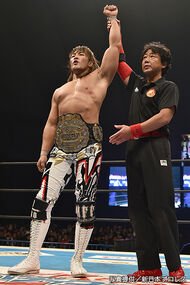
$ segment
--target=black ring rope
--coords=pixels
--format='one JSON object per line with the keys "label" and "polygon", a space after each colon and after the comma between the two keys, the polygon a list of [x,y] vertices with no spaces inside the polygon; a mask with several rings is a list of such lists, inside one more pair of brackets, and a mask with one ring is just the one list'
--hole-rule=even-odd
{"label": "black ring rope", "polygon": [[[24,162],[20,161],[22,162],[0,162],[0,165],[36,165],[37,162],[26,162],[22,161]],[[126,164],[126,161],[124,160],[111,160],[107,161],[106,160],[102,161],[102,164]],[[173,159],[170,161],[175,162],[183,162],[181,163],[186,162],[184,163],[189,162],[190,162],[190,159]]]}
{"label": "black ring rope", "polygon": [[[130,219],[126,219],[112,218],[96,218],[96,221],[99,222],[114,222],[112,223],[118,222],[116,223],[123,222],[130,222]],[[29,220],[32,218],[29,216],[24,216],[8,215],[0,215],[0,220],[1,218],[6,219],[16,219],[20,220],[24,219]],[[53,217],[52,215],[51,219],[53,220],[62,221],[62,220],[67,221],[75,221],[77,220],[76,217]],[[190,220],[177,220],[178,224],[189,224],[190,222]]]}
{"label": "black ring rope", "polygon": [[[31,188],[33,189],[21,188],[23,189],[19,188],[0,188],[0,191],[9,192],[7,191],[12,192],[10,191],[22,192],[26,191],[27,192],[38,192],[39,190],[40,189],[35,189]],[[126,192],[129,190],[125,189],[99,189],[98,188],[97,193],[101,193],[118,192]],[[174,190],[175,193],[189,193],[190,191],[190,190]],[[62,192],[72,193],[76,191],[73,189],[63,189]]]}
{"label": "black ring rope", "polygon": [[[123,219],[105,218],[96,218],[96,221],[113,222],[130,222],[130,219]],[[0,162],[0,165],[36,165],[36,162]],[[31,219],[31,217],[30,216],[26,216],[0,215],[0,218],[7,219]],[[0,188],[0,191],[25,191],[36,192],[40,190],[38,189],[28,189]],[[116,189],[112,190],[108,189],[100,189],[96,191],[99,193],[103,193],[108,192],[106,193],[113,192],[127,192],[127,190],[125,189]],[[76,217],[51,217],[53,221],[54,220],[61,220],[72,221],[76,221]],[[102,164],[126,164],[125,160],[115,160],[113,161],[102,161]],[[190,162],[190,159],[173,159],[170,161],[175,162],[179,162],[183,163]],[[190,220],[177,220],[178,224],[189,224]],[[190,190],[174,190],[175,193],[186,193],[190,192]],[[63,189],[63,192],[67,192],[71,193],[75,191],[72,189]]]}

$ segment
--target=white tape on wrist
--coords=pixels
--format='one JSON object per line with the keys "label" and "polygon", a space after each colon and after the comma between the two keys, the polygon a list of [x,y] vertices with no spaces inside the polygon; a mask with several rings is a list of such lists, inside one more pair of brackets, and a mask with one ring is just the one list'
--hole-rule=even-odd
{"label": "white tape on wrist", "polygon": [[118,18],[115,16],[109,16],[108,19],[110,22]]}
{"label": "white tape on wrist", "polygon": [[43,155],[47,156],[48,154],[48,152],[44,150],[42,150],[40,154],[40,156],[44,156]]}

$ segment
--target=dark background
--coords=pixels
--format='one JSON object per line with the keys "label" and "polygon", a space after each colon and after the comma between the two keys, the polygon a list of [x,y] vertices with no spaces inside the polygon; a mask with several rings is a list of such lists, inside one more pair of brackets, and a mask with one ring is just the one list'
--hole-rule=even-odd
{"label": "dark background", "polygon": [[[178,110],[171,124],[171,140],[172,158],[180,158],[181,144],[181,134],[190,133],[189,122],[189,74],[190,58],[189,54],[190,40],[189,34],[190,26],[190,0],[120,0],[114,1],[92,0],[0,0],[0,56],[1,78],[0,90],[1,94],[1,138],[0,161],[37,161],[40,152],[42,132],[50,109],[51,99],[54,90],[66,82],[68,75],[67,68],[68,54],[75,45],[88,45],[94,52],[96,57],[101,61],[104,52],[108,46],[108,34],[106,28],[106,19],[102,12],[105,4],[116,4],[118,8],[124,47],[129,65],[137,72],[141,74],[140,54],[144,44],[150,41],[159,41],[166,44],[171,50],[173,55],[173,67],[166,78],[173,81],[178,85],[180,92],[180,101]],[[117,74],[108,90],[106,98],[102,106],[100,117],[100,122],[104,130],[104,139],[103,144],[104,160],[124,159],[125,144],[118,146],[109,145],[108,138],[114,131],[114,124],[127,123],[127,117],[129,102],[125,88]],[[26,188],[39,188],[40,175],[34,166],[0,166],[1,176],[1,187]],[[2,192],[1,197],[1,214],[18,214],[29,215],[34,192],[24,193]],[[104,194],[99,194],[97,210],[97,216],[113,216],[118,211],[107,209],[107,199]],[[74,203],[74,198],[65,193],[65,199],[58,201],[58,205],[54,215],[67,215],[59,210],[60,208],[65,209],[68,215],[74,215],[74,206],[70,214],[70,205]],[[100,178],[100,188],[107,187],[107,171],[103,166]],[[118,216],[127,217],[126,210],[122,209]]]}

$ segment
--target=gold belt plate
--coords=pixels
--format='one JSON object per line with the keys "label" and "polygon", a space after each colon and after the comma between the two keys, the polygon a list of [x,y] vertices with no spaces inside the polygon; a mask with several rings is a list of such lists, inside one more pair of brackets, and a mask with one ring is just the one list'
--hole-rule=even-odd
{"label": "gold belt plate", "polygon": [[79,114],[65,114],[67,115],[60,116],[59,119],[56,131],[56,134],[55,141],[58,148],[67,153],[78,152],[82,149],[86,147],[88,145],[89,137],[89,131],[88,127]]}
{"label": "gold belt plate", "polygon": [[103,134],[101,126],[97,124],[94,124],[93,129],[93,135],[96,141],[97,140],[99,142],[101,142],[103,138]]}

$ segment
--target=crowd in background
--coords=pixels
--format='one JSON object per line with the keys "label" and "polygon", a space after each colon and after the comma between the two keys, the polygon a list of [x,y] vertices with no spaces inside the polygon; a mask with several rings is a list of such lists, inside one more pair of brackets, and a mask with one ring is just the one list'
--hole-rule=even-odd
{"label": "crowd in background", "polygon": [[[125,240],[134,239],[134,233],[130,223],[124,224],[110,224],[102,225],[98,223],[95,226],[90,242],[89,248],[96,249],[106,250],[113,249],[114,242],[118,240]],[[75,223],[70,223],[62,225],[57,223],[52,222],[45,240],[44,247],[67,248],[73,248],[74,239]],[[28,246],[30,238],[30,227],[28,221],[27,225],[23,224],[10,223],[4,224],[0,224],[0,245],[9,245]]]}

